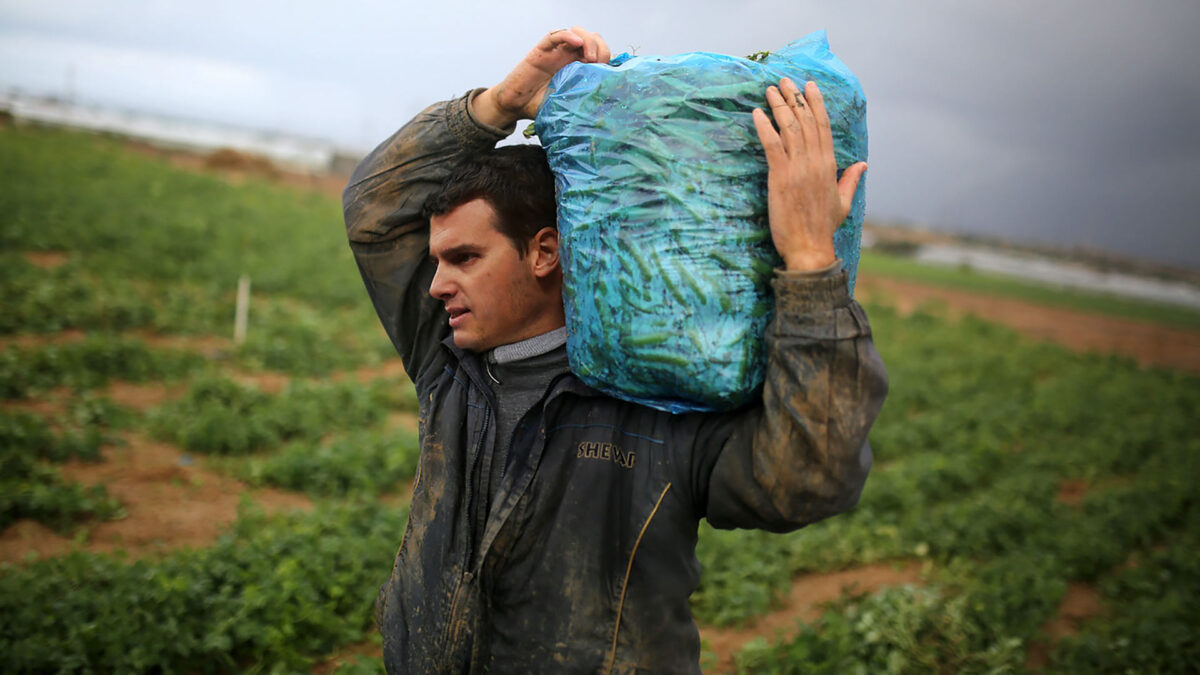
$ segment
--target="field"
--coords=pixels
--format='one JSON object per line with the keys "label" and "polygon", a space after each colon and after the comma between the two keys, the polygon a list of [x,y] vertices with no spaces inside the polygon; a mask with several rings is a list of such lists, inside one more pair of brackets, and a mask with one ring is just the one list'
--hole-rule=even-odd
{"label": "field", "polygon": [[[241,172],[235,176],[183,168],[108,139],[49,130],[2,128],[0,132],[0,438],[0,671],[377,672],[380,667],[370,608],[403,532],[416,448],[415,396],[374,318],[344,240],[338,201],[327,193]],[[692,601],[705,641],[703,664],[707,672],[792,673],[1195,672],[1200,655],[1200,515],[1199,381],[1195,370],[1143,357],[1071,349],[956,310],[951,296],[916,303],[886,265],[866,257],[862,294],[891,377],[891,394],[871,438],[877,463],[856,510],[786,536],[701,528],[702,584]],[[243,344],[232,341],[236,282],[244,274],[252,280],[249,331]],[[1189,318],[1158,327],[1122,310],[1107,318],[1195,338]],[[1107,313],[1105,302],[1074,311]]]}

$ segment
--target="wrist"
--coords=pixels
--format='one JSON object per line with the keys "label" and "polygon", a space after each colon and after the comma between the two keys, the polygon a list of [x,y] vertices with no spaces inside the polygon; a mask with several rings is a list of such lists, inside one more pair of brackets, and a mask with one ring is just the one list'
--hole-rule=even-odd
{"label": "wrist", "polygon": [[502,129],[506,129],[514,125],[521,117],[520,113],[507,110],[501,107],[497,101],[495,86],[481,92],[469,102],[471,112],[478,121],[486,125]]}
{"label": "wrist", "polygon": [[807,251],[780,256],[784,258],[784,269],[788,271],[803,272],[815,272],[830,268],[839,261],[831,246],[828,251]]}

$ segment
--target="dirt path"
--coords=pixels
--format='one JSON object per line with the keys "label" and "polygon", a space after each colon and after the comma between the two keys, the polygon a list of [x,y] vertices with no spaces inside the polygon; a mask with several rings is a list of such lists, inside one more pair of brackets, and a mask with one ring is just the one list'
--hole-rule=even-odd
{"label": "dirt path", "polygon": [[174,447],[147,439],[137,434],[127,433],[122,436],[124,444],[104,447],[102,463],[69,462],[60,468],[65,479],[87,485],[104,484],[109,493],[123,503],[129,515],[121,520],[91,523],[83,527],[78,536],[63,536],[34,521],[20,520],[0,534],[0,562],[18,562],[34,551],[41,557],[57,556],[78,549],[90,552],[110,552],[121,548],[132,557],[141,557],[179,548],[208,546],[236,519],[238,504],[244,494],[270,512],[311,508],[311,501],[302,494],[270,489],[253,490],[231,477],[206,469],[191,456]]}
{"label": "dirt path", "polygon": [[1091,585],[1075,582],[1069,584],[1054,618],[1042,625],[1040,638],[1033,641],[1029,646],[1025,668],[1034,671],[1040,671],[1049,664],[1049,655],[1057,643],[1066,637],[1077,635],[1083,623],[1089,619],[1104,614],[1106,610],[1099,591]]}
{"label": "dirt path", "polygon": [[908,313],[925,304],[932,302],[943,304],[950,316],[972,315],[1006,325],[1029,337],[1057,342],[1074,350],[1119,354],[1131,357],[1144,366],[1151,365],[1175,368],[1200,374],[1200,331],[1190,331],[1158,324],[1046,306],[1015,299],[960,291],[897,279],[864,276],[859,279],[856,295],[861,298],[892,304],[902,313]]}
{"label": "dirt path", "polygon": [[[121,434],[121,443],[102,448],[104,461],[97,463],[70,462],[60,466],[64,480],[88,486],[101,484],[124,505],[128,515],[120,520],[87,523],[72,536],[63,536],[33,520],[19,520],[0,533],[0,562],[21,562],[32,554],[45,558],[74,551],[111,552],[119,549],[136,558],[180,548],[209,546],[236,519],[238,505],[245,495],[269,512],[311,508],[311,499],[299,493],[265,488],[254,489],[226,474],[205,468],[205,459],[133,432]],[[186,393],[184,383],[132,383],[115,380],[99,392],[122,406],[142,412]],[[62,414],[74,393],[61,388],[30,400],[0,402],[7,409],[21,410],[49,417]],[[365,384],[377,378],[404,376],[402,361],[394,358],[379,365],[338,373],[328,379],[339,380],[351,378]],[[279,373],[234,374],[234,378],[270,393],[282,391],[293,378]],[[218,339],[188,338],[172,345],[201,352],[224,345]],[[389,428],[417,429],[415,414],[396,411],[388,417]],[[32,345],[82,338],[82,334],[69,333],[21,339]],[[404,486],[395,497],[406,502],[412,486]]]}
{"label": "dirt path", "polygon": [[821,617],[824,605],[839,598],[844,591],[873,592],[881,588],[920,583],[920,563],[912,562],[900,567],[890,564],[879,564],[824,574],[810,574],[797,577],[793,580],[786,606],[759,618],[749,625],[737,628],[700,628],[701,637],[718,657],[718,663],[714,673],[733,673],[733,656],[752,640],[761,636],[771,641],[793,637],[798,633],[798,622],[810,623]]}

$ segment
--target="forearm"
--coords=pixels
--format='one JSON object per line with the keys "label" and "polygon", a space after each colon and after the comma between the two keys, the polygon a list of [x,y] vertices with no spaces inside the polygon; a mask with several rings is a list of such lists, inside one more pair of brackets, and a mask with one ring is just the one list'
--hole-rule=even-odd
{"label": "forearm", "polygon": [[845,274],[808,276],[783,273],[775,280],[776,316],[766,334],[768,360],[762,406],[746,414],[726,437],[708,478],[706,514],[714,526],[790,530],[843,511],[856,503],[872,461],[866,436],[882,405],[887,389],[886,371],[874,347],[865,312],[847,295]]}
{"label": "forearm", "polygon": [[421,217],[421,210],[426,198],[444,182],[457,160],[469,153],[487,150],[512,131],[492,127],[477,120],[469,108],[468,99],[483,90],[475,90],[466,96],[430,106],[367,155],[355,169],[343,193],[343,206],[348,235],[353,248],[390,240],[410,230],[428,227]]}
{"label": "forearm", "polygon": [[383,326],[406,364],[410,377],[415,377],[448,329],[442,307],[427,294],[433,270],[428,260],[429,224],[421,215],[426,200],[445,180],[456,163],[464,156],[490,149],[506,132],[484,126],[471,117],[465,97],[430,106],[367,156],[356,169],[343,195],[345,223],[350,244],[369,294]]}

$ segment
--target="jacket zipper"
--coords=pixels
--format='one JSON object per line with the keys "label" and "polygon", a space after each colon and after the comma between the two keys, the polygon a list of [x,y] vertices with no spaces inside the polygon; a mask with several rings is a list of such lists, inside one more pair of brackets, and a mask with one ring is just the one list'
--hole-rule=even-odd
{"label": "jacket zipper", "polygon": [[[463,587],[473,581],[474,575],[470,570],[474,549],[473,543],[474,533],[473,524],[468,528],[470,533],[466,541],[467,554],[465,557],[467,570],[463,573],[452,597],[450,621],[446,631],[447,640],[443,660],[448,660],[461,634],[461,628],[459,617],[462,612],[460,602]],[[483,424],[474,454],[476,467],[480,461],[480,452],[485,441],[490,419],[490,408],[485,408]],[[465,490],[467,500],[469,517],[474,518],[475,504],[473,489],[475,472],[473,467],[470,473],[471,479],[466,481]]]}
{"label": "jacket zipper", "polygon": [[[476,492],[474,489],[477,477],[482,482],[482,451],[490,424],[490,407],[484,409],[484,417],[474,454],[473,465],[469,474],[470,478],[465,487],[468,509],[468,516],[471,520],[468,530],[471,534],[467,539],[468,554],[466,560],[468,569],[470,569],[475,547],[474,534],[475,536],[474,525],[479,519],[479,505]],[[481,491],[487,487],[480,484]],[[483,528],[486,529],[486,523],[483,523]]]}
{"label": "jacket zipper", "polygon": [[628,560],[626,573],[622,584],[617,616],[613,632],[611,651],[608,658],[608,664],[605,671],[609,673],[614,672],[621,618],[628,585],[632,570],[635,555],[642,539],[652,520],[656,514],[672,484],[668,483],[662,491],[654,507],[644,523],[636,539]]}

